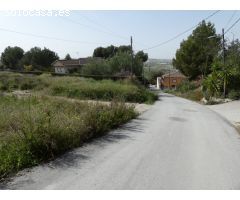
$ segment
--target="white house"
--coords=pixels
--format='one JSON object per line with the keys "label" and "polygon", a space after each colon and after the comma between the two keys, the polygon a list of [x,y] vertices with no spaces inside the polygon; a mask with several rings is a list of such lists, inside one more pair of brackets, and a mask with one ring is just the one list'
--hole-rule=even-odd
{"label": "white house", "polygon": [[70,72],[70,71],[75,69],[79,69],[83,66],[91,61],[91,58],[80,58],[78,59],[62,60],[56,60],[56,61],[52,63],[52,65],[54,68],[55,73],[62,74],[66,74]]}

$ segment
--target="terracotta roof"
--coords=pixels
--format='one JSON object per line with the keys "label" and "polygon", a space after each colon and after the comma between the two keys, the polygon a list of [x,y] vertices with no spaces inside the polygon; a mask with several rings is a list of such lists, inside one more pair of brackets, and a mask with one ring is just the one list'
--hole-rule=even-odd
{"label": "terracotta roof", "polygon": [[[186,76],[184,76],[181,72],[177,71],[173,72],[170,72],[170,77],[179,77],[186,78]],[[167,73],[163,75],[162,78],[167,77],[169,77],[169,73]]]}

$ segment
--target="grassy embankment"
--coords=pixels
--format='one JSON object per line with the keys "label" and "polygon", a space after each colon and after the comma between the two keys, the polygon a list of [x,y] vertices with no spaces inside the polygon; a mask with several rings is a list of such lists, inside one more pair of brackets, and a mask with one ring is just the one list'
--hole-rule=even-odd
{"label": "grassy embankment", "polygon": [[112,101],[112,99],[126,102],[145,103],[153,103],[157,98],[157,96],[146,89],[138,83],[128,80],[118,80],[120,81],[105,80],[97,81],[92,79],[88,79],[76,77],[53,77],[50,75],[31,76],[27,75],[16,74],[6,73],[2,73],[0,76],[0,90],[4,91],[23,90],[31,90],[35,92],[41,93],[43,95],[62,96],[84,100],[84,99]]}
{"label": "grassy embankment", "polygon": [[60,154],[68,150],[79,146],[84,142],[94,137],[97,137],[105,133],[111,129],[120,125],[137,116],[133,107],[128,107],[122,103],[112,102],[110,106],[105,105],[74,102],[69,102],[65,100],[54,99],[46,97],[31,97],[20,99],[13,97],[1,97],[0,102],[0,173],[0,177],[4,177],[23,168],[32,166],[44,161],[51,159]]}
{"label": "grassy embankment", "polygon": [[166,90],[166,92],[180,97],[188,99],[194,101],[200,102],[204,96],[203,97],[203,93],[200,87],[197,87],[194,83],[187,81],[185,81],[176,88],[176,90]]}
{"label": "grassy embankment", "polygon": [[[1,96],[0,103],[0,178],[3,178],[24,168],[33,166],[45,161],[52,159],[70,149],[81,146],[83,142],[95,137],[101,136],[111,129],[125,123],[136,116],[138,114],[134,111],[134,107],[128,106],[119,100],[134,102],[152,102],[157,97],[139,85],[131,83],[128,81],[118,81],[116,82],[108,80],[98,81],[73,77],[51,77],[48,75],[35,76],[7,73],[0,73],[0,91],[8,93],[14,90],[30,90],[32,95],[28,97],[21,98],[17,98],[13,96]],[[55,95],[81,99],[86,99],[107,100],[111,101],[111,105],[93,104],[84,102],[74,102],[51,97],[50,95]]]}

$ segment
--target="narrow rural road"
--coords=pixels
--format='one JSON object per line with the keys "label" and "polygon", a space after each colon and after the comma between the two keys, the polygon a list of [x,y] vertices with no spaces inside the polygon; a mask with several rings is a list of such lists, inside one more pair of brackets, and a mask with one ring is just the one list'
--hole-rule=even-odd
{"label": "narrow rural road", "polygon": [[24,171],[5,186],[5,188],[14,189],[240,189],[240,144],[239,135],[231,124],[216,113],[203,106],[193,102],[166,94],[161,94],[160,99],[155,105],[136,119],[117,130],[113,131],[108,135],[94,141],[66,154],[60,158],[48,164],[36,167],[29,171]]}

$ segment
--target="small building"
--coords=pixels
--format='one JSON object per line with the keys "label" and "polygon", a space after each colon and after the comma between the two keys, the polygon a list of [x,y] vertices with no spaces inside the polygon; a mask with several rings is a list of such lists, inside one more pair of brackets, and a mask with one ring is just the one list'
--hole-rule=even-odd
{"label": "small building", "polygon": [[71,72],[72,71],[81,69],[81,67],[91,62],[92,58],[81,58],[77,59],[63,60],[56,60],[56,61],[52,63],[52,65],[54,68],[55,73],[62,74],[67,74]]}
{"label": "small building", "polygon": [[183,81],[187,79],[187,77],[183,75],[183,74],[178,71],[173,71],[168,73],[167,73],[161,76],[162,77],[157,77],[157,89],[174,89]]}

